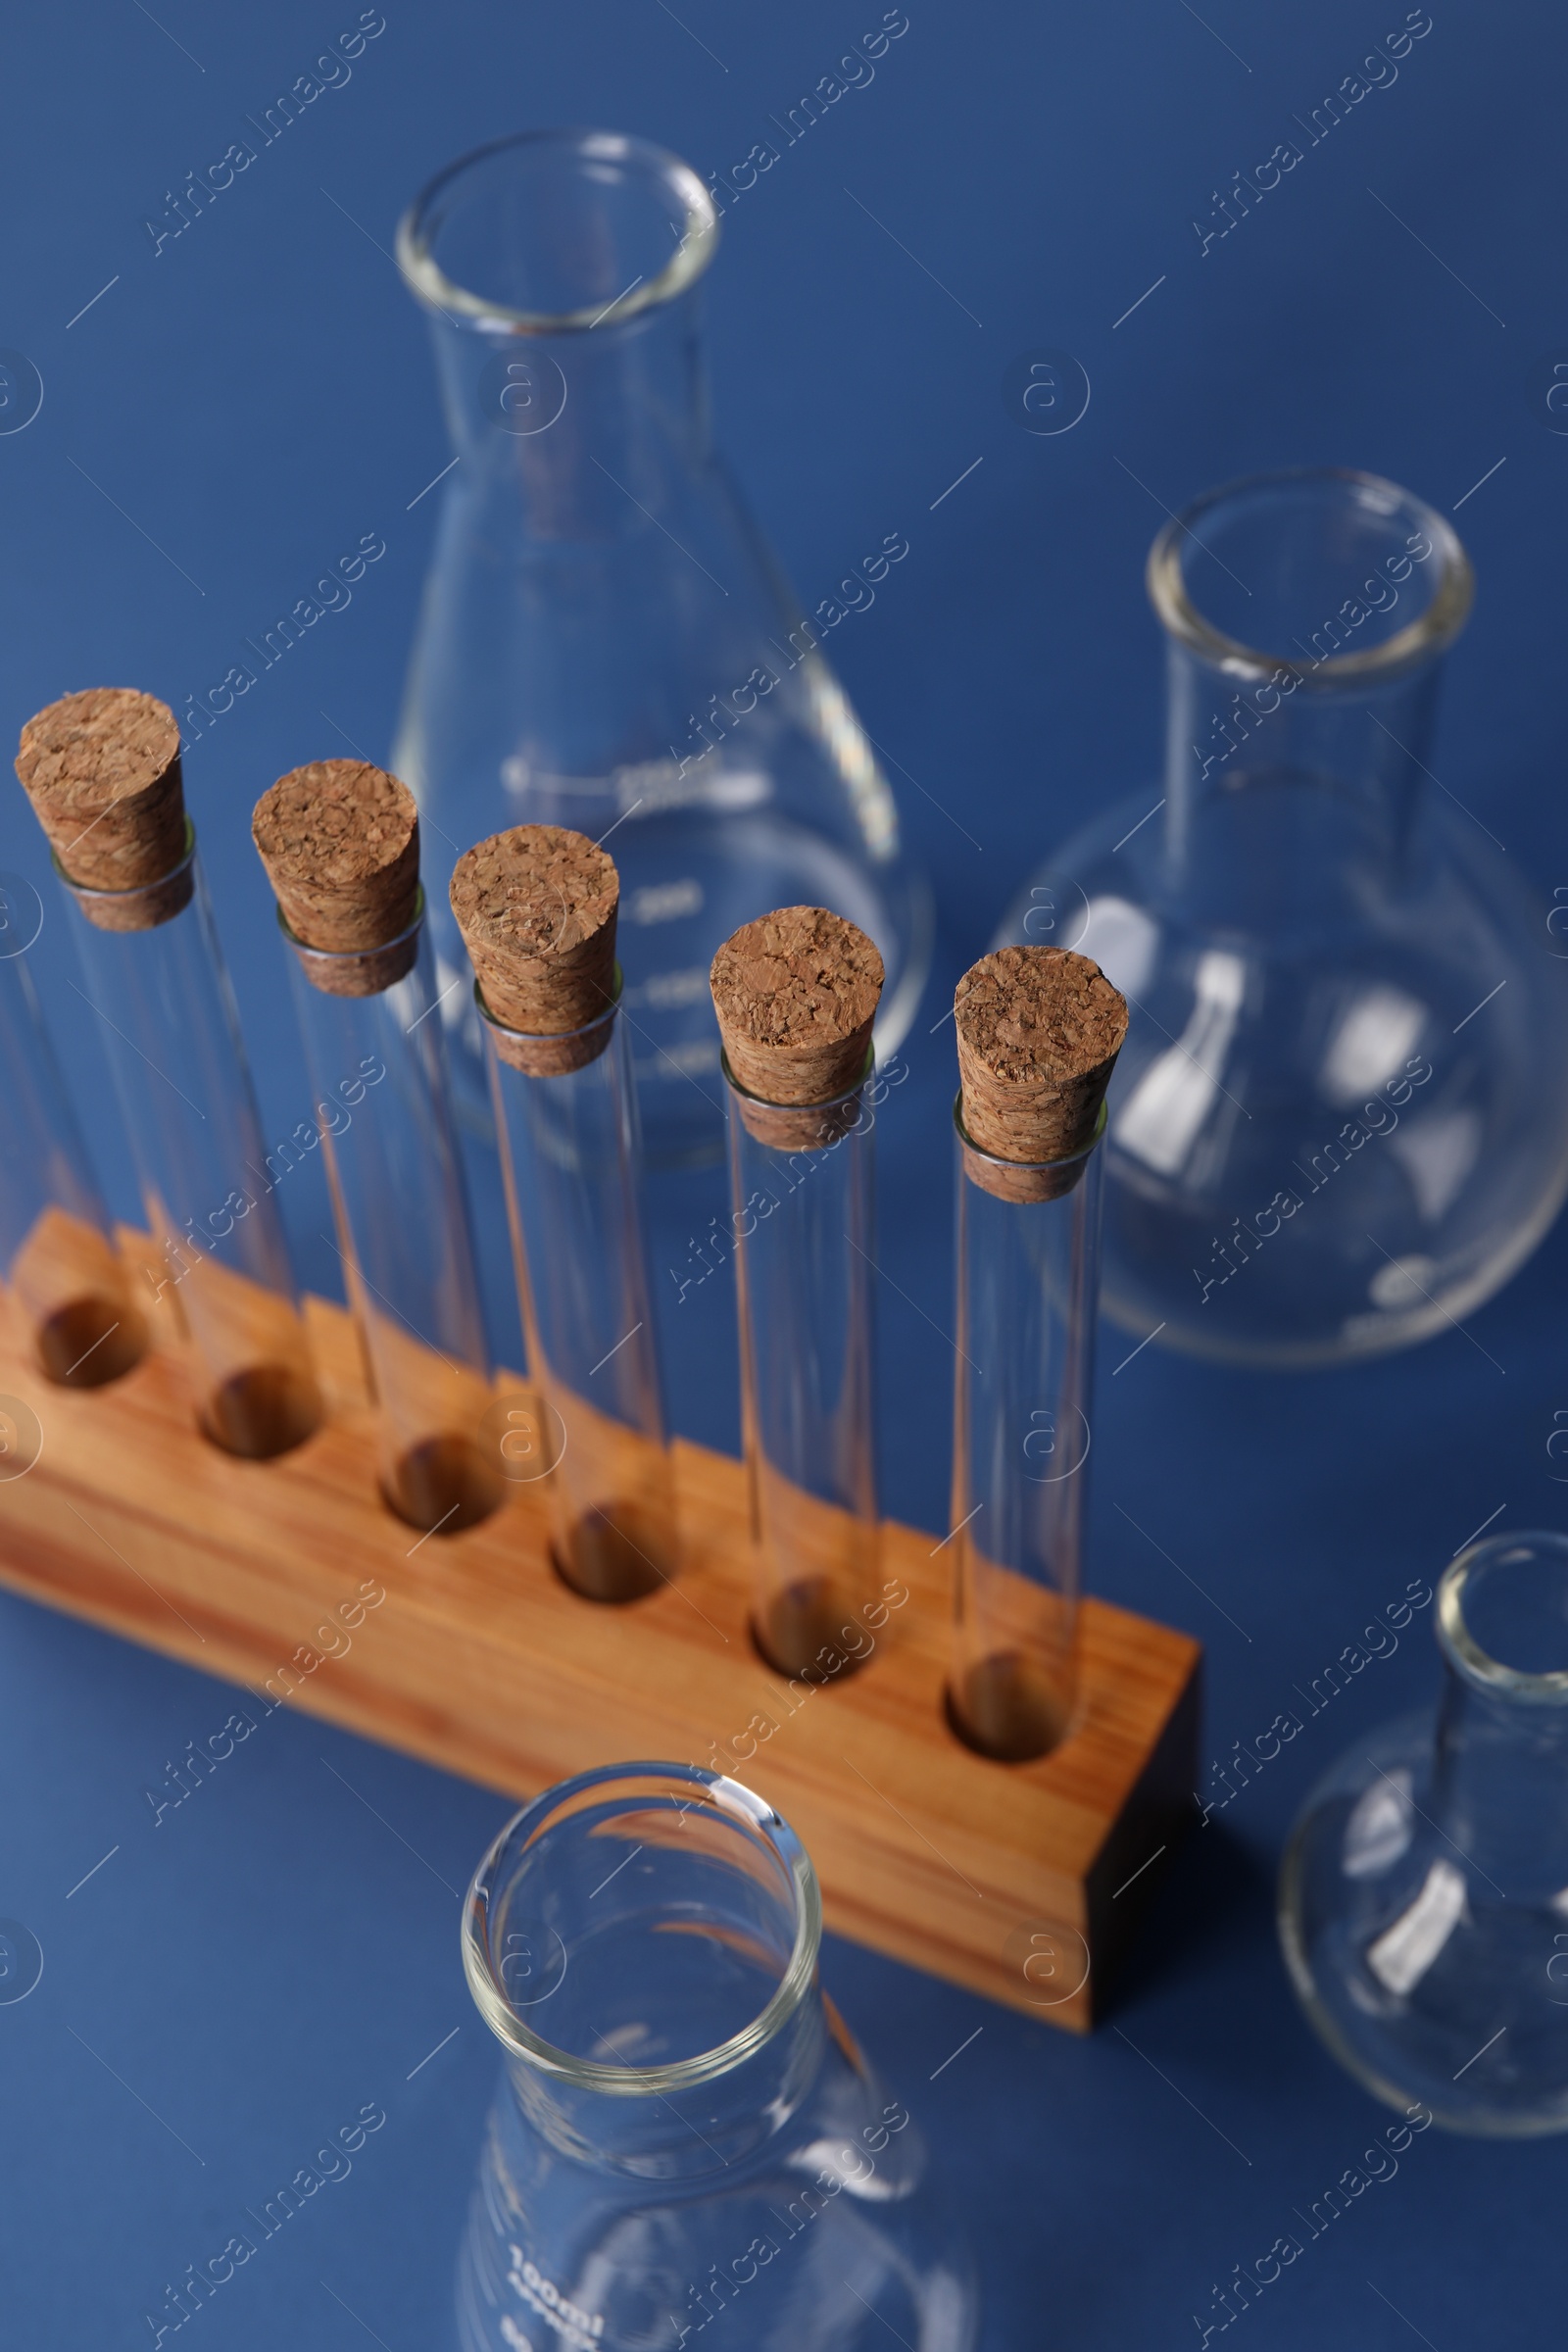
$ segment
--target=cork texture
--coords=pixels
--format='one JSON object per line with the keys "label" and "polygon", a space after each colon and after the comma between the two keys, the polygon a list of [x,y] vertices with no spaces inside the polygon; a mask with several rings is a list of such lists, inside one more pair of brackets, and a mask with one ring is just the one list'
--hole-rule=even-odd
{"label": "cork texture", "polygon": [[[86,891],[139,893],[166,882],[186,857],[186,831],[177,724],[167,705],[138,690],[99,688],[69,694],[36,713],[23,729],[15,768],[66,878]],[[85,914],[103,929],[140,929],[164,920],[189,901],[188,883],[176,906],[154,894],[142,907],[102,908],[81,901]]]}
{"label": "cork texture", "polygon": [[613,1003],[619,878],[612,859],[583,835],[555,825],[514,827],[481,842],[460,858],[451,880],[451,904],[493,1024],[491,1033],[501,1059],[532,1076],[562,1074],[597,1058],[609,1042],[612,1025],[607,1022],[585,1037],[572,1037],[606,1012]]}
{"label": "cork texture", "polygon": [[774,911],[739,928],[719,949],[710,971],[711,993],[742,1120],[757,1140],[783,1150],[823,1149],[854,1123],[854,1107],[839,1103],[865,1073],[885,972],[881,956],[872,941],[849,920],[819,906],[795,906]]}
{"label": "cork texture", "polygon": [[[965,1168],[972,1181],[999,1197],[1024,1202],[1057,1198],[1077,1184],[1082,1163],[1058,1173],[1042,1164],[1071,1159],[1093,1143],[1103,1098],[1129,1023],[1126,1001],[1089,956],[1050,947],[1014,946],[982,958],[961,979],[955,998],[963,1131],[974,1150],[965,1152]],[[1018,1163],[1015,1172],[991,1164],[996,1161]]]}
{"label": "cork texture", "polygon": [[417,939],[408,937],[416,915],[419,884],[419,843],[417,807],[410,789],[393,775],[364,761],[332,759],[307,764],[279,778],[256,805],[251,830],[288,929],[299,946],[301,968],[322,993],[361,997],[378,993],[406,975],[417,956]]}

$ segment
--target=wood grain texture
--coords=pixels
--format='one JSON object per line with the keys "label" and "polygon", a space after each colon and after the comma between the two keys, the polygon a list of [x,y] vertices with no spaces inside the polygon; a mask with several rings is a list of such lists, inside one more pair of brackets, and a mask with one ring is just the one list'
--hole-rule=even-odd
{"label": "wood grain texture", "polygon": [[[374,1443],[355,1331],[343,1310],[313,1298],[307,1316],[329,1409],[326,1427],[288,1456],[259,1464],[224,1455],[197,1435],[168,1297],[151,1315],[159,1336],[145,1362],[108,1390],[79,1395],[43,1382],[15,1327],[0,1328],[0,1418],[18,1398],[42,1427],[42,1452],[24,1476],[0,1476],[0,1578],[11,1588],[231,1681],[283,1692],[298,1706],[520,1799],[580,1769],[634,1756],[714,1765],[744,1780],[789,1818],[815,1860],[830,1927],[867,1945],[1073,2031],[1088,2031],[1113,1969],[1193,1809],[1200,1650],[1189,1638],[1092,1598],[1082,1610],[1081,1727],[1055,1754],[1027,1766],[994,1764],[967,1751],[947,1728],[942,1705],[949,1634],[948,1559],[935,1538],[890,1523],[884,1531],[885,1623],[865,1629],[866,1662],[815,1686],[775,1675],[751,1646],[745,1479],[740,1463],[682,1443],[674,1451],[686,1564],[679,1581],[625,1608],[599,1607],[568,1591],[550,1568],[542,1488],[518,1484],[495,1518],[459,1536],[417,1538],[378,1500]],[[325,1620],[369,1581],[386,1592],[348,1639]]]}

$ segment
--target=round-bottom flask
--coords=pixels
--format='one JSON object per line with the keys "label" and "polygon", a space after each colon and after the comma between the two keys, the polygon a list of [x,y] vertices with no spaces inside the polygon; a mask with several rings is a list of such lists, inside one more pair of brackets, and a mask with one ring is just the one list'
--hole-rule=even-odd
{"label": "round-bottom flask", "polygon": [[628,1763],[592,1772],[548,1791],[509,1824],[478,1870],[467,1899],[463,1947],[470,1991],[509,2056],[489,2125],[459,2271],[458,2317],[462,2352],[674,2352],[706,2333],[756,2352],[878,2352],[892,2334],[915,2352],[972,2352],[976,2311],[965,2258],[927,2178],[927,2156],[907,2108],[876,2081],[817,1984],[820,1899],[811,1864],[787,1825],[745,1787],[693,1767]]}
{"label": "round-bottom flask", "polygon": [[1332,1363],[1404,1346],[1450,1328],[1510,1277],[1552,1222],[1568,1187],[1568,982],[1563,952],[1482,815],[1456,802],[1427,765],[1438,662],[1468,612],[1472,579],[1463,550],[1445,519],[1392,484],[1351,472],[1299,472],[1250,481],[1207,495],[1155,540],[1148,576],[1170,655],[1166,781],[1074,837],[1016,899],[998,938],[1076,947],[1097,959],[1132,1004],[1131,1027],[1110,1091],[1103,1237],[1104,1306],[1123,1327],[1200,1356],[1277,1366]]}
{"label": "round-bottom flask", "polygon": [[1448,1677],[1437,1717],[1410,1716],[1358,1743],[1312,1792],[1295,1828],[1281,1872],[1280,1930],[1289,1971],[1309,2018],[1337,2059],[1378,2097],[1406,2111],[1418,2102],[1450,2131],[1521,2137],[1568,2129],[1568,1538],[1535,1534],[1485,1540],[1450,1564],[1437,1589],[1437,1631]]}

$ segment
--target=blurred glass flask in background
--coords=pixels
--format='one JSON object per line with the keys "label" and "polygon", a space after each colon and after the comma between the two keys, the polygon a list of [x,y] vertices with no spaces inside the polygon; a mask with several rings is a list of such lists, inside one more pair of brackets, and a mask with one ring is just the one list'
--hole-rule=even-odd
{"label": "blurred glass flask in background", "polygon": [[1405,1346],[1450,1328],[1513,1274],[1554,1219],[1568,1183],[1568,943],[1554,939],[1490,826],[1443,786],[1428,765],[1439,666],[1470,610],[1471,566],[1446,520],[1396,485],[1359,472],[1302,469],[1211,491],[1159,534],[1149,559],[1149,591],[1168,639],[1167,763],[1162,798],[1149,790],[1076,835],[1021,892],[998,937],[1092,955],[1131,1003],[1132,1025],[1111,1085],[1104,1187],[1103,1303],[1128,1331],[1200,1355],[1261,1365],[1322,1365]]}
{"label": "blurred glass flask in background", "polygon": [[[856,922],[877,942],[887,968],[877,1049],[891,1052],[908,1027],[930,956],[929,893],[902,857],[897,808],[868,741],[816,644],[847,606],[869,604],[907,545],[892,532],[836,595],[806,622],[710,447],[696,289],[716,245],[718,218],[707,188],[679,159],[641,141],[600,132],[541,131],[501,141],[450,167],[418,198],[398,230],[400,269],[431,318],[447,419],[456,444],[392,765],[415,788],[427,827],[425,865],[444,990],[466,963],[445,898],[451,864],[469,842],[518,822],[556,822],[613,845],[620,871],[624,1003],[649,1158],[661,1166],[718,1157],[725,1097],[707,977],[713,952],[741,924],[779,905],[820,904]],[[464,987],[445,997],[459,1099],[472,1120],[487,1121],[479,1023]]]}

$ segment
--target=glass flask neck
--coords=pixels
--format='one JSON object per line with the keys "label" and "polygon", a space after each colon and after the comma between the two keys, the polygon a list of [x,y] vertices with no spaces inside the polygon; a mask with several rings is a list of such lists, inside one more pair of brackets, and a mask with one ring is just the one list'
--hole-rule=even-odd
{"label": "glass flask neck", "polygon": [[1270,892],[1313,894],[1329,858],[1396,862],[1404,850],[1426,766],[1441,659],[1467,616],[1473,580],[1463,550],[1446,519],[1406,493],[1368,474],[1310,470],[1256,478],[1212,492],[1165,528],[1150,554],[1149,591],[1169,641],[1164,838],[1179,878],[1232,858],[1237,891],[1260,896],[1260,919],[1289,912],[1268,904]]}
{"label": "glass flask neck", "polygon": [[717,217],[707,190],[679,160],[640,141],[600,133],[562,132],[507,140],[451,168],[417,200],[399,230],[399,260],[407,281],[431,318],[447,417],[463,465],[456,489],[520,502],[525,528],[543,537],[613,538],[644,527],[642,509],[656,514],[678,500],[681,485],[709,458],[710,434],[695,288],[717,239]]}
{"label": "glass flask neck", "polygon": [[1439,1717],[1433,1813],[1440,1829],[1471,1865],[1508,1897],[1530,1894],[1560,1900],[1568,1890],[1568,1539],[1549,1535],[1493,1539],[1473,1546],[1449,1567],[1439,1587],[1437,1629],[1448,1671]]}
{"label": "glass flask neck", "polygon": [[692,1766],[605,1767],[552,1790],[508,1826],[475,1876],[466,1910],[463,1946],[470,1991],[508,2053],[510,2085],[524,2122],[559,2153],[599,2170],[671,2181],[718,2175],[766,2144],[800,2109],[821,2067],[831,2031],[815,1974],[821,1908],[812,1867],[788,1826],[749,1789]]}

